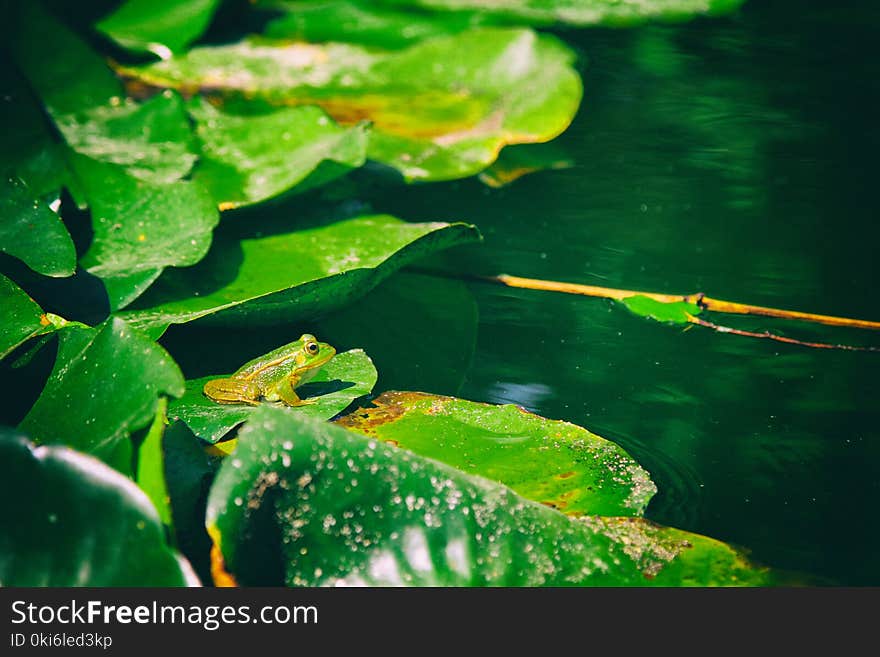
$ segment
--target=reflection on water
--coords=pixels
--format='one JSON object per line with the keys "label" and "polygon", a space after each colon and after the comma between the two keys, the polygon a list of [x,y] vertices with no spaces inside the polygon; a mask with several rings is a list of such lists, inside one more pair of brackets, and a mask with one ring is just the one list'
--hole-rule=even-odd
{"label": "reflection on water", "polygon": [[[562,35],[586,56],[584,108],[561,143],[576,162],[575,168],[532,175],[498,191],[470,181],[377,193],[373,205],[409,219],[470,219],[481,227],[487,243],[455,254],[455,266],[469,272],[500,273],[666,292],[705,292],[722,299],[880,320],[876,158],[880,137],[876,122],[880,62],[872,45],[880,14],[869,1],[819,9],[797,2],[749,3],[737,17],[620,32],[582,31]],[[880,497],[880,357],[876,354],[824,351],[654,324],[604,300],[509,289],[476,283],[470,287],[479,307],[478,345],[459,395],[476,400],[517,403],[546,416],[576,422],[623,445],[651,472],[660,490],[647,513],[652,519],[743,545],[760,561],[853,584],[880,584],[880,566],[873,553],[880,531],[872,520]],[[828,341],[865,340],[865,336],[816,327],[740,318],[736,326]]]}

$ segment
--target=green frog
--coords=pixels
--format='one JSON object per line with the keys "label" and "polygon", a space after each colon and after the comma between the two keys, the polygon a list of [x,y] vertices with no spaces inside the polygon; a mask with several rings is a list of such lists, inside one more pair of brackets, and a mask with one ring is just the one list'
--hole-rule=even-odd
{"label": "green frog", "polygon": [[231,377],[210,380],[204,386],[203,391],[206,396],[216,402],[224,404],[242,404],[258,405],[261,400],[273,402],[280,401],[289,406],[299,406],[315,403],[314,399],[300,399],[295,389],[313,377],[336,353],[335,347],[319,341],[312,334],[303,334],[299,339],[250,361],[237,370]]}

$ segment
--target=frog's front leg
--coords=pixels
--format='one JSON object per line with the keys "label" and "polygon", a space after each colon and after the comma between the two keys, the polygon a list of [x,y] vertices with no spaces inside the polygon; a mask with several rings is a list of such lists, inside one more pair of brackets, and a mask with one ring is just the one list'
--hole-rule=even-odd
{"label": "frog's front leg", "polygon": [[286,404],[293,407],[314,404],[318,400],[312,399],[301,399],[294,388],[298,385],[300,378],[296,375],[291,375],[279,388],[278,393],[281,400]]}
{"label": "frog's front leg", "polygon": [[259,405],[260,390],[256,383],[234,378],[221,378],[207,381],[203,388],[204,394],[214,401],[223,404],[237,404],[242,403],[252,405]]}

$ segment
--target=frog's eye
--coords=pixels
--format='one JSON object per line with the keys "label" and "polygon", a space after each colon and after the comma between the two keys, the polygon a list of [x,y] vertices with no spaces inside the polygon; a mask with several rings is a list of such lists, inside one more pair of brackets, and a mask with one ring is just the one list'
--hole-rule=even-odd
{"label": "frog's eye", "polygon": [[319,348],[318,344],[314,342],[311,342],[306,345],[306,349],[310,354],[314,355],[318,353],[319,349]]}

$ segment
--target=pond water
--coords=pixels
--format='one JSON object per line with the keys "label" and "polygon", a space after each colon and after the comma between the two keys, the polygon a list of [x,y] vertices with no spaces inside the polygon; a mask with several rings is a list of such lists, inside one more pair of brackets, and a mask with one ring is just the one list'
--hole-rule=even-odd
{"label": "pond water", "polygon": [[[880,65],[875,42],[880,15],[875,3],[830,3],[824,8],[796,2],[755,2],[734,17],[625,31],[579,31],[560,35],[582,53],[585,96],[580,114],[558,143],[576,163],[572,169],[535,174],[495,191],[475,181],[397,189],[373,199],[374,207],[413,220],[461,218],[478,224],[486,243],[454,254],[458,271],[513,274],[606,286],[679,293],[703,291],[720,299],[880,320],[877,159]],[[819,350],[654,323],[607,301],[469,283],[479,313],[475,352],[457,394],[468,399],[516,403],[543,415],[575,422],[621,444],[650,471],[660,490],[646,514],[654,520],[725,540],[749,549],[757,561],[847,584],[880,584],[876,508],[880,498],[880,354]],[[824,341],[879,344],[880,336],[793,323],[713,315],[721,323]],[[440,316],[461,307],[437,297]],[[421,387],[431,389],[430,372]]]}
{"label": "pond water", "polygon": [[[752,1],[733,17],[623,31],[572,31],[560,35],[580,52],[586,96],[577,118],[558,143],[576,165],[523,178],[503,189],[490,189],[476,180],[409,187],[380,183],[367,171],[324,195],[359,193],[361,206],[413,220],[465,220],[478,224],[486,240],[429,265],[456,274],[510,274],[615,287],[675,293],[706,292],[715,298],[880,321],[876,164],[880,61],[874,49],[880,14],[873,2],[812,4]],[[811,575],[820,583],[880,585],[876,507],[880,499],[880,353],[820,350],[651,322],[607,300],[525,290],[404,273],[393,277],[363,301],[336,315],[279,331],[175,328],[163,340],[190,377],[235,369],[244,343],[255,356],[308,329],[342,349],[363,346],[379,365],[381,389],[417,389],[495,403],[515,403],[547,417],[578,423],[622,445],[650,472],[660,491],[648,508],[648,518],[736,544],[767,565]],[[717,323],[821,341],[879,345],[878,334],[754,318],[713,315]],[[293,213],[284,204],[261,212]]]}

